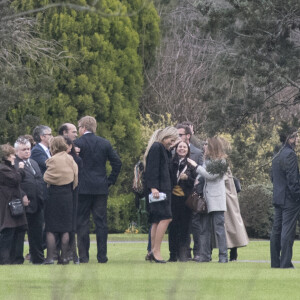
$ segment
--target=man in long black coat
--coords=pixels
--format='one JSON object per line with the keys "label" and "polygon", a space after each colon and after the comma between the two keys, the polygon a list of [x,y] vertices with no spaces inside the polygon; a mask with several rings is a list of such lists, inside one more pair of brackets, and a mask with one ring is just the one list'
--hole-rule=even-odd
{"label": "man in long black coat", "polygon": [[271,173],[273,184],[273,202],[275,213],[274,220],[270,242],[271,254],[271,268],[293,268],[292,259],[292,249],[295,237],[295,233],[296,225],[300,210],[300,194],[299,171],[297,157],[294,150],[298,139],[297,128],[285,126],[280,135],[280,140],[283,144],[279,151],[274,155],[272,163],[272,173]]}
{"label": "man in long black coat", "polygon": [[21,137],[16,140],[15,147],[17,156],[15,162],[15,167],[18,168],[20,162],[24,162],[24,166],[25,176],[22,180],[21,185],[22,190],[30,202],[26,209],[26,215],[28,223],[28,237],[32,264],[41,264],[44,262],[43,241],[43,211],[42,211],[44,200],[43,193],[44,183],[40,169],[36,161],[30,158],[31,150],[31,145],[29,141]]}
{"label": "man in long black coat", "polygon": [[[99,263],[106,263],[108,259],[107,256],[107,237],[108,233],[107,220],[107,208],[108,188],[115,183],[119,174],[121,167],[121,161],[119,157],[112,147],[109,141],[101,137],[95,135],[97,124],[96,120],[90,116],[86,116],[80,119],[78,123],[80,138],[73,142],[80,150],[79,154],[83,162],[83,168],[79,184],[78,212],[77,215],[77,234],[79,255],[81,264],[89,262],[89,249],[90,245],[89,234],[89,222],[90,212],[92,212],[93,217],[96,227],[97,249],[97,258]],[[107,177],[106,170],[106,162],[109,161],[112,168],[111,174]]]}

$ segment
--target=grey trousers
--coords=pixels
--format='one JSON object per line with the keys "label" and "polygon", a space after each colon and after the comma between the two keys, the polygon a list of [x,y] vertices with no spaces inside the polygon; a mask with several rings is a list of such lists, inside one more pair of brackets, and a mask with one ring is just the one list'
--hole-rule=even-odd
{"label": "grey trousers", "polygon": [[203,262],[209,262],[211,258],[211,218],[210,214],[205,214],[193,213],[192,218],[192,230],[194,241],[194,257],[199,256],[199,260]]}
{"label": "grey trousers", "polygon": [[222,260],[228,260],[226,236],[224,222],[224,211],[215,211],[210,213],[212,222],[213,230],[217,245],[217,247],[219,250],[219,261]]}
{"label": "grey trousers", "polygon": [[293,268],[292,259],[292,255],[293,245],[295,237],[296,225],[298,218],[300,210],[300,202],[290,201],[287,207],[282,208],[280,207],[275,207],[275,212],[273,226],[270,240],[271,260],[271,268]]}

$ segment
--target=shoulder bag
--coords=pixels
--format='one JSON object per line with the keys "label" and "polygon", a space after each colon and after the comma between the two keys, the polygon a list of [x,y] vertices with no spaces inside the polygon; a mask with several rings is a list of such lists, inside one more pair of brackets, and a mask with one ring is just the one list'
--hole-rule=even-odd
{"label": "shoulder bag", "polygon": [[197,213],[204,214],[208,213],[207,212],[207,204],[205,198],[202,196],[194,189],[192,193],[187,199],[185,203],[185,205],[191,209],[193,211]]}
{"label": "shoulder bag", "polygon": [[11,215],[11,216],[16,217],[21,215],[24,214],[24,208],[23,203],[21,199],[12,199],[8,204],[10,209]]}

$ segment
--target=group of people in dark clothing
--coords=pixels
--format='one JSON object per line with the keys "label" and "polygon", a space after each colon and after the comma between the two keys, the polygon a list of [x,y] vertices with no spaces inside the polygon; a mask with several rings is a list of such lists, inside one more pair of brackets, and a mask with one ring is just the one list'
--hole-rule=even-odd
{"label": "group of people in dark clothing", "polygon": [[[169,229],[169,246],[170,256],[168,262],[185,261],[192,259],[190,244],[191,244],[190,234],[192,233],[194,242],[193,253],[193,260],[197,262],[210,262],[214,244],[219,250],[219,263],[228,263],[227,251],[228,247],[232,249],[229,260],[233,261],[237,259],[237,248],[248,245],[248,238],[240,212],[237,194],[230,169],[226,161],[229,144],[223,139],[219,137],[210,138],[203,144],[204,151],[196,148],[191,142],[193,127],[189,124],[179,124],[175,127],[168,127],[155,131],[148,143],[144,157],[145,179],[145,193],[149,214],[149,220],[151,224],[151,246],[145,259],[159,263],[166,263],[161,254],[160,248],[164,233]],[[207,214],[200,214],[191,210],[185,203],[195,188],[206,200],[208,209]],[[161,197],[162,193],[166,197]]]}
{"label": "group of people in dark clothing", "polygon": [[[90,214],[91,212],[96,226],[97,248],[97,259],[100,264],[108,262],[107,253],[107,199],[109,186],[115,183],[121,168],[121,161],[108,140],[95,135],[97,124],[96,120],[90,116],[85,116],[78,121],[78,130],[81,137],[77,139],[77,130],[74,124],[66,123],[61,126],[58,136],[53,138],[51,128],[41,125],[36,127],[33,132],[33,138],[28,135],[19,137],[12,148],[10,144],[1,145],[0,152],[0,264],[20,264],[24,262],[23,252],[25,232],[27,231],[28,235],[30,261],[34,264],[53,264],[56,257],[59,264],[66,265],[71,259],[75,263],[89,263],[89,230]],[[24,213],[15,217],[10,210],[10,202],[15,199],[22,199],[24,207]],[[108,177],[106,173],[106,161],[110,163],[112,170]],[[47,246],[47,258],[44,257],[44,250]],[[78,255],[75,238],[77,232]]]}
{"label": "group of people in dark clothing", "polygon": [[[37,126],[33,132],[33,137],[29,135],[20,136],[13,146],[6,144],[0,146],[0,264],[20,264],[24,262],[23,252],[25,233],[28,233],[30,261],[34,264],[53,264],[56,257],[59,264],[65,265],[72,261],[77,264],[89,262],[89,224],[91,212],[96,226],[97,250],[97,262],[107,263],[107,203],[109,187],[115,183],[121,168],[121,161],[108,140],[96,135],[97,122],[92,116],[85,116],[78,121],[79,139],[75,124],[65,123],[60,127],[58,136],[53,138],[51,128],[43,125]],[[156,130],[150,138],[144,156],[144,192],[151,225],[148,249],[146,260],[162,263],[166,263],[161,254],[161,245],[165,232],[169,229],[169,262],[183,261],[210,262],[213,248],[219,248],[219,263],[228,263],[228,249],[231,249],[229,258],[230,262],[237,260],[237,248],[248,245],[248,238],[240,212],[236,186],[228,162],[229,142],[218,136],[206,139],[201,150],[193,144],[193,126],[188,123]],[[271,267],[276,268],[293,268],[292,253],[296,224],[300,211],[300,188],[298,162],[294,149],[298,140],[297,128],[287,127],[282,129],[280,136],[282,144],[275,152],[272,162],[273,202],[275,209],[274,223],[271,238]],[[201,214],[190,209],[185,203],[194,190],[206,200],[207,212]],[[25,211],[16,217],[10,209],[12,202],[21,199]],[[107,177],[106,170],[107,161],[111,166],[111,173]],[[193,259],[191,251],[191,234],[193,238]],[[43,256],[47,247],[47,258]]]}

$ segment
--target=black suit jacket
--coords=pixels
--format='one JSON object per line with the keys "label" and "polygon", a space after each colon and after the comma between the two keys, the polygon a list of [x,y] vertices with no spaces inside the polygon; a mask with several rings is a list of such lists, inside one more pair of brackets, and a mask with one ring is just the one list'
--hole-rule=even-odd
{"label": "black suit jacket", "polygon": [[[26,207],[26,213],[35,213],[43,207],[44,199],[43,195],[44,183],[40,169],[37,163],[33,159],[29,159],[32,166],[35,171],[35,175],[32,171],[31,168],[26,165],[24,166],[25,176],[22,180],[21,184],[21,188],[23,192],[27,196],[30,201],[30,205]],[[18,157],[16,157],[15,164],[15,168],[18,169],[19,162],[24,162]]]}
{"label": "black suit jacket", "polygon": [[[80,148],[80,152],[79,156],[81,157],[83,164],[83,168],[80,176],[79,187],[79,194],[92,194],[96,195],[103,194],[108,194],[108,187],[116,182],[118,176],[122,165],[120,158],[113,149],[109,141],[92,133],[86,133],[78,139],[74,141],[75,145]],[[106,167],[106,162],[109,161],[112,168],[111,174],[107,178]]]}
{"label": "black suit jacket", "polygon": [[48,156],[44,149],[38,144],[36,144],[32,149],[31,154],[31,158],[37,162],[39,166],[40,170],[42,174],[43,176],[45,172],[47,167],[46,168],[46,163],[45,163],[48,158]]}
{"label": "black suit jacket", "polygon": [[299,172],[298,163],[296,154],[290,145],[286,144],[274,157],[272,163],[272,169],[273,193],[273,203],[274,205],[283,207],[291,201],[300,201],[300,195]]}

